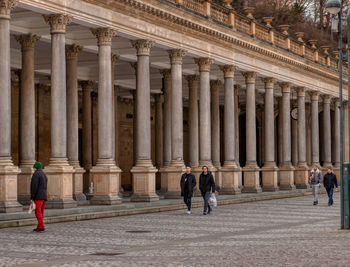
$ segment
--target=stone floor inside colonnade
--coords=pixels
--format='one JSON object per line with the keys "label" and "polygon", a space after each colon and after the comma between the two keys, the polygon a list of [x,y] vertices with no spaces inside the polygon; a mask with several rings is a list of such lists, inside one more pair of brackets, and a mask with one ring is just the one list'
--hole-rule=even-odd
{"label": "stone floor inside colonnade", "polygon": [[350,257],[349,248],[350,232],[339,230],[340,214],[340,193],[335,193],[335,206],[327,207],[327,195],[321,194],[319,206],[313,206],[311,195],[301,197],[219,206],[209,215],[203,217],[201,208],[194,209],[191,216],[186,215],[184,210],[171,211],[167,212],[65,223],[47,225],[46,233],[34,234],[31,227],[8,228],[0,230],[0,266],[164,266],[350,266]]}

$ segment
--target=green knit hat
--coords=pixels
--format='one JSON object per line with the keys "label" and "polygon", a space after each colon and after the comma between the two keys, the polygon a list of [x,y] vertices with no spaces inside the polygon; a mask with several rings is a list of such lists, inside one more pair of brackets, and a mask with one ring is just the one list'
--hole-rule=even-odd
{"label": "green knit hat", "polygon": [[34,163],[33,168],[38,169],[42,169],[43,167],[41,162],[35,162],[35,165]]}

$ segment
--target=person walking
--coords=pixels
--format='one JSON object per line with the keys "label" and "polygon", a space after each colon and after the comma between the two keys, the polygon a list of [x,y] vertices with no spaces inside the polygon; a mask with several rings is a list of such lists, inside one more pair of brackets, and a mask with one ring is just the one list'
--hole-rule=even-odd
{"label": "person walking", "polygon": [[209,204],[210,192],[211,190],[213,195],[215,192],[215,184],[213,176],[209,169],[208,165],[204,165],[202,168],[202,172],[200,176],[199,183],[199,188],[204,201],[204,206],[203,215],[207,215],[207,210],[209,215],[210,211],[212,210]]}
{"label": "person walking", "polygon": [[330,206],[334,204],[333,198],[334,186],[338,189],[338,185],[336,176],[333,172],[332,167],[328,167],[327,170],[327,172],[324,176],[323,182],[324,186],[325,187],[329,198],[328,202],[328,206]]}
{"label": "person walking", "polygon": [[319,170],[317,165],[314,165],[313,168],[310,173],[309,178],[313,191],[314,200],[313,205],[317,205],[318,203],[318,196],[320,183],[322,182],[322,178],[321,171]]}
{"label": "person walking", "polygon": [[47,199],[47,178],[45,174],[42,169],[43,167],[41,162],[36,162],[33,167],[35,172],[34,173],[31,180],[31,202],[34,202],[36,207],[35,212],[36,217],[38,222],[37,227],[32,231],[37,232],[41,232],[45,231],[44,220],[44,212],[45,206]]}
{"label": "person walking", "polygon": [[193,192],[196,186],[196,181],[195,177],[191,172],[191,167],[190,165],[186,165],[186,172],[182,175],[180,183],[181,191],[181,196],[185,197],[184,198],[184,203],[186,204],[187,208],[187,214],[191,215],[191,201],[193,194]]}

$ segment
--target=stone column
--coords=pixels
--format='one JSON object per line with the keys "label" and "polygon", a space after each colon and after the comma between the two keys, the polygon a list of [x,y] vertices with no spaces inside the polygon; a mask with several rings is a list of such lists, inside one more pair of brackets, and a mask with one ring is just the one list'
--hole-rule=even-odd
{"label": "stone column", "polygon": [[265,85],[265,93],[264,118],[265,122],[264,129],[264,166],[262,169],[262,177],[263,191],[278,191],[278,169],[276,165],[275,158],[275,136],[274,113],[274,87],[275,79],[270,77],[261,79]]}
{"label": "stone column", "polygon": [[171,144],[172,160],[170,165],[166,170],[168,174],[167,182],[168,184],[167,189],[166,198],[181,198],[181,192],[180,183],[181,175],[185,170],[184,166],[183,153],[183,108],[182,85],[182,60],[186,53],[183,49],[176,49],[168,51],[170,59],[171,65],[171,136]]}
{"label": "stone column", "polygon": [[235,158],[238,174],[238,182],[240,191],[243,187],[242,182],[242,169],[240,165],[240,141],[239,136],[240,128],[239,123],[240,111],[239,100],[239,96],[238,94],[241,87],[237,84],[235,84],[234,87],[234,94],[235,114]]}
{"label": "stone column", "polygon": [[194,63],[198,64],[200,73],[200,93],[199,91],[200,98],[199,103],[200,107],[199,122],[199,126],[200,158],[200,165],[208,164],[210,170],[215,174],[216,170],[212,164],[211,145],[211,121],[210,98],[210,67],[214,62],[214,60],[209,58],[196,58]]}
{"label": "stone column", "polygon": [[257,165],[256,141],[257,143],[256,128],[256,105],[255,90],[256,72],[245,72],[241,74],[245,77],[246,85],[246,151],[247,159],[245,167],[243,168],[244,176],[244,185],[243,192],[252,193],[261,192],[262,190],[260,186],[259,175],[260,168]]}
{"label": "stone column", "polygon": [[90,183],[92,182],[92,178],[90,175],[90,171],[92,167],[92,105],[91,94],[93,87],[93,81],[81,81],[80,84],[82,88],[83,93],[82,114],[83,115],[82,122],[82,165],[86,172],[84,173],[83,180],[83,191],[88,194],[89,191]]}
{"label": "stone column", "polygon": [[78,204],[72,199],[73,193],[73,180],[74,168],[69,165],[67,155],[67,119],[66,74],[65,39],[66,26],[71,23],[72,17],[67,15],[59,14],[44,15],[45,22],[50,25],[51,31],[51,156],[49,164],[45,169],[48,179],[47,191],[49,198],[46,206],[52,208],[69,208],[74,207]]}
{"label": "stone column", "polygon": [[136,48],[138,61],[137,64],[136,105],[136,121],[137,125],[136,140],[137,144],[136,165],[132,168],[131,172],[133,176],[133,194],[130,201],[155,201],[160,199],[156,194],[155,189],[155,174],[158,170],[152,165],[151,156],[151,123],[150,119],[151,115],[150,104],[150,66],[149,61],[150,51],[154,44],[154,42],[149,40],[138,40],[132,41],[132,45]]}
{"label": "stone column", "polygon": [[112,102],[113,110],[113,115],[112,122],[113,120],[112,128],[113,134],[112,139],[113,157],[115,161],[117,166],[119,166],[118,161],[119,151],[118,134],[119,130],[118,115],[118,87],[114,85],[115,76],[115,66],[120,56],[116,54],[112,54],[111,59],[111,83],[113,95],[113,104]]}
{"label": "stone column", "polygon": [[238,194],[242,191],[239,186],[239,179],[241,175],[241,169],[237,167],[236,160],[236,138],[237,134],[235,130],[236,130],[236,118],[237,120],[236,111],[237,113],[236,105],[234,87],[234,73],[236,69],[233,65],[226,65],[220,67],[224,74],[224,142],[225,146],[224,151],[224,164],[221,170],[222,174],[222,187],[219,194]]}
{"label": "stone column", "polygon": [[330,108],[331,98],[333,98],[329,95],[324,95],[323,100],[323,135],[324,155],[324,159],[323,168],[326,169],[327,167],[332,165],[331,156],[331,127]]}
{"label": "stone column", "polygon": [[114,153],[113,140],[114,136],[113,127],[114,123],[113,116],[114,111],[113,106],[114,90],[111,83],[112,79],[111,64],[111,49],[112,39],[116,32],[110,28],[98,28],[90,30],[94,36],[96,36],[98,45],[99,67],[98,94],[98,157],[96,165],[91,170],[92,177],[94,182],[94,195],[91,201],[92,204],[101,205],[112,205],[122,203],[119,194],[121,170],[116,165],[114,159]]}
{"label": "stone column", "polygon": [[280,168],[280,190],[291,190],[295,189],[294,180],[294,168],[291,161],[291,119],[290,110],[291,112],[290,104],[291,84],[287,82],[283,82],[279,84],[281,88],[282,92],[282,165]]}
{"label": "stone column", "polygon": [[222,84],[221,80],[210,80],[211,92],[211,152],[213,164],[217,170],[216,177],[216,187],[220,190],[222,186],[222,178],[220,170],[221,169],[220,156],[220,114],[219,91]]}
{"label": "stone column", "polygon": [[78,92],[78,79],[77,75],[78,53],[82,50],[81,46],[73,44],[74,45],[66,45],[66,60],[67,76],[66,74],[67,82],[67,152],[69,164],[74,167],[75,171],[73,175],[73,199],[79,201],[83,201],[87,199],[83,193],[83,174],[85,173],[84,169],[80,167],[79,158],[79,115]]}
{"label": "stone column", "polygon": [[159,171],[161,174],[161,193],[165,194],[168,189],[168,176],[167,167],[169,167],[172,158],[171,149],[171,88],[172,84],[171,79],[171,69],[164,69],[159,72],[163,75],[164,87],[164,99],[163,110],[164,108],[163,115],[163,167]]}
{"label": "stone column", "polygon": [[296,188],[304,189],[309,188],[308,176],[309,170],[307,163],[306,156],[306,121],[305,98],[305,87],[297,87],[296,89],[298,96],[298,116],[297,120],[298,126],[298,164],[295,173],[295,180]]}
{"label": "stone column", "polygon": [[312,164],[315,165],[320,166],[319,159],[319,106],[318,108],[319,102],[319,93],[316,91],[310,93],[311,97],[311,129],[312,149]]}
{"label": "stone column", "polygon": [[20,172],[19,168],[13,165],[11,154],[11,88],[10,39],[10,18],[11,10],[17,6],[19,0],[2,0],[0,7],[0,56],[1,60],[0,69],[0,118],[0,134],[1,132],[0,144],[0,213],[22,211],[22,207],[17,200],[17,176]]}
{"label": "stone column", "polygon": [[283,163],[283,145],[282,147],[283,141],[283,135],[282,131],[283,121],[282,110],[283,108],[282,97],[278,96],[280,97],[277,97],[278,101],[278,109],[279,113],[278,118],[278,130],[277,128],[278,134],[277,132],[278,140],[278,166],[281,167]]}
{"label": "stone column", "polygon": [[33,173],[33,166],[35,162],[35,146],[36,142],[35,133],[35,99],[34,68],[34,49],[35,45],[41,38],[36,35],[28,34],[14,37],[21,44],[22,58],[21,80],[20,91],[21,104],[20,111],[20,166],[21,172],[18,176],[18,201],[24,205],[29,205],[30,201],[30,189],[31,177]]}
{"label": "stone column", "polygon": [[340,102],[339,98],[336,98],[334,102],[334,147],[335,151],[334,166],[333,170],[337,177],[339,183],[340,181],[340,129]]}
{"label": "stone column", "polygon": [[163,95],[159,94],[158,94],[156,95],[155,96],[155,105],[156,109],[155,116],[156,140],[156,166],[159,170],[163,165]]}
{"label": "stone column", "polygon": [[[298,164],[298,122],[297,120],[291,119],[291,146],[292,160],[292,164],[293,166],[297,166]],[[296,103],[297,101],[292,100],[292,107],[297,106]],[[292,111],[292,108],[291,109]]]}

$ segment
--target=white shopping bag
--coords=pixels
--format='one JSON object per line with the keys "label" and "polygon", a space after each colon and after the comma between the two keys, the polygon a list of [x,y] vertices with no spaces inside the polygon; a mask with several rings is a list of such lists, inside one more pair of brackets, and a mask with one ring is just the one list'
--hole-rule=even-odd
{"label": "white shopping bag", "polygon": [[209,205],[212,207],[217,207],[217,202],[216,198],[214,194],[213,193],[209,200]]}
{"label": "white shopping bag", "polygon": [[32,210],[33,212],[36,208],[36,206],[34,202],[32,202],[29,207],[28,213],[30,213],[28,214],[32,213]]}

